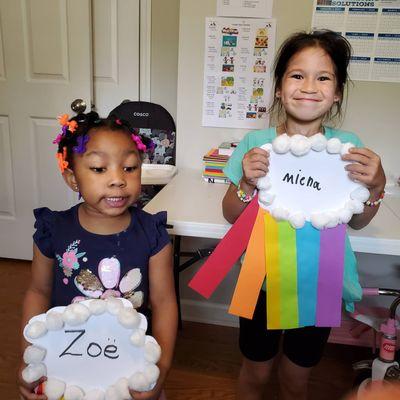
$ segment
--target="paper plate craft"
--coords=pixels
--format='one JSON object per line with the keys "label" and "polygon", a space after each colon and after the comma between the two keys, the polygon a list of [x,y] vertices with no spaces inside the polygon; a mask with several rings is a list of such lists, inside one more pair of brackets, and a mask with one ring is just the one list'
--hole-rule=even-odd
{"label": "paper plate craft", "polygon": [[48,376],[40,390],[51,400],[120,400],[131,399],[128,388],[139,391],[147,391],[152,389],[158,380],[159,370],[156,364],[161,356],[160,347],[153,337],[146,335],[147,321],[143,314],[138,313],[128,300],[111,297],[105,300],[99,299],[87,300],[64,307],[54,307],[46,313],[33,317],[24,328],[24,338],[32,344],[24,351],[24,360],[27,366],[22,372],[22,378],[30,384],[43,376]]}
{"label": "paper plate craft", "polygon": [[340,157],[355,145],[351,143],[342,144],[338,138],[327,139],[323,134],[317,134],[309,138],[301,135],[289,136],[283,133],[272,142],[261,146],[270,153],[269,173],[257,182],[258,193],[247,207],[188,285],[208,299],[242,254],[246,253],[229,310],[232,314],[248,318],[252,318],[262,284],[266,277],[267,309],[267,329],[287,329],[313,325],[330,327],[341,326],[341,303],[345,258],[346,225],[354,214],[362,213],[365,201],[369,198],[369,191],[359,183],[352,181],[344,168],[346,164]]}

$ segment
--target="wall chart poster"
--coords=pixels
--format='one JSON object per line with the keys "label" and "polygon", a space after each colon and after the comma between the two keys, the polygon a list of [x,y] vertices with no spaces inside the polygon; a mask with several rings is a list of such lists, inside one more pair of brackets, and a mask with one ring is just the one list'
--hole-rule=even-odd
{"label": "wall chart poster", "polygon": [[395,82],[400,82],[400,0],[381,0],[373,1],[349,0],[345,1],[339,0],[314,0],[312,25],[313,29],[326,28],[339,32],[350,42],[353,48],[353,54],[350,65],[350,73],[351,79],[356,80]]}
{"label": "wall chart poster", "polygon": [[275,48],[275,19],[248,19],[211,17],[206,19],[206,30],[203,99],[203,113],[202,126],[260,129],[268,126],[268,117],[267,110],[269,105],[271,89],[271,70]]}

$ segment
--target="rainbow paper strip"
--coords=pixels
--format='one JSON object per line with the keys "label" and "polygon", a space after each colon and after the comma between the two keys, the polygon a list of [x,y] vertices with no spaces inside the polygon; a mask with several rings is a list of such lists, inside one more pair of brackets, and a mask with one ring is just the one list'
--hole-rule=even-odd
{"label": "rainbow paper strip", "polygon": [[223,240],[221,240],[207,260],[189,283],[190,287],[206,298],[209,298],[216,288],[225,277],[236,262],[246,249],[259,208],[258,203],[258,196],[255,196],[239,217],[235,223],[226,234]]}
{"label": "rainbow paper strip", "polygon": [[228,313],[252,319],[262,284],[265,278],[265,258],[263,250],[264,246],[264,216],[265,212],[260,206],[251,235],[244,260],[239,277],[229,309]]}
{"label": "rainbow paper strip", "polygon": [[321,230],[321,236],[318,282],[318,295],[316,317],[316,326],[324,327],[336,327],[340,326],[341,318],[341,302],[343,286],[343,274],[344,270],[346,227],[343,223],[334,228]]}
{"label": "rainbow paper strip", "polygon": [[208,299],[247,247],[245,259],[238,280],[229,310],[230,313],[247,318],[252,318],[262,283],[266,274],[267,292],[267,329],[288,329],[306,326],[339,326],[341,318],[341,303],[345,254],[346,226],[342,224],[334,228],[316,230],[308,221],[302,229],[293,229],[287,221],[278,222],[267,212],[259,208],[256,196],[247,207],[189,284],[189,286]]}
{"label": "rainbow paper strip", "polygon": [[341,300],[343,281],[345,230],[345,225],[319,231],[314,228],[308,222],[303,228],[296,230],[289,225],[287,221],[277,222],[266,213],[265,219],[267,290],[267,329],[288,329],[306,326],[339,326],[341,318]]}

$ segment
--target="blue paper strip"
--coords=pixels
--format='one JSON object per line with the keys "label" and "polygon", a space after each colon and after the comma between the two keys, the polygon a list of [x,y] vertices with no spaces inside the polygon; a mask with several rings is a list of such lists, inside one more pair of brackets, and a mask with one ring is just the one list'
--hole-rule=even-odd
{"label": "blue paper strip", "polygon": [[316,229],[307,221],[303,228],[296,230],[297,256],[298,282],[298,295],[299,317],[299,326],[311,326],[315,325],[317,296],[318,278],[319,259],[320,247],[320,232]]}

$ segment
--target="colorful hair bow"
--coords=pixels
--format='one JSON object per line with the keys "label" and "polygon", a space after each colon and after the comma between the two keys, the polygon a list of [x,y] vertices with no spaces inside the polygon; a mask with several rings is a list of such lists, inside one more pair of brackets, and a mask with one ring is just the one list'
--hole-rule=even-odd
{"label": "colorful hair bow", "polygon": [[68,166],[68,161],[66,161],[67,153],[67,148],[65,147],[63,147],[63,152],[58,152],[56,153],[56,157],[58,160],[58,166],[61,172],[62,174]]}
{"label": "colorful hair bow", "polygon": [[135,142],[137,147],[139,151],[141,151],[145,152],[146,150],[146,145],[144,145],[140,137],[140,136],[133,134],[132,133],[131,137],[134,142]]}

